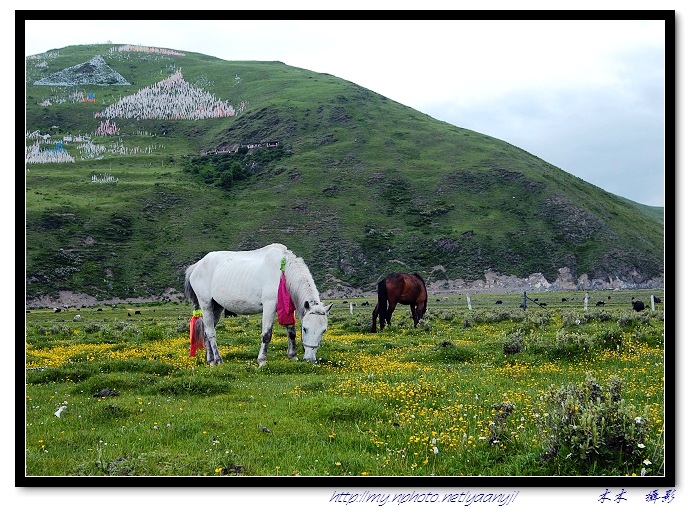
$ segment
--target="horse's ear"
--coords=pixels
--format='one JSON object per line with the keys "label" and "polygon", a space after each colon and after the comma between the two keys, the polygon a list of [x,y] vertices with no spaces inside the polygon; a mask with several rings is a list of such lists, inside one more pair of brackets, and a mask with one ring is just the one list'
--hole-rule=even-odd
{"label": "horse's ear", "polygon": [[333,303],[332,303],[326,307],[326,313],[328,314],[333,305]]}

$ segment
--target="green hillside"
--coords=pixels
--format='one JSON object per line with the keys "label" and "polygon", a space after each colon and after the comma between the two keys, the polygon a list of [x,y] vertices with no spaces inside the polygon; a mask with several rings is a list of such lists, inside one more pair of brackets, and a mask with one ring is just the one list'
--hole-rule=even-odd
{"label": "green hillside", "polygon": [[[26,131],[52,136],[44,141],[27,135],[26,146],[43,155],[61,147],[74,161],[26,164],[27,295],[29,299],[66,290],[106,298],[160,296],[168,287],[180,291],[185,267],[209,251],[253,248],[280,241],[306,260],[321,291],[339,282],[370,291],[381,276],[392,270],[419,271],[427,280],[482,279],[486,270],[523,277],[540,271],[550,281],[566,266],[574,275],[641,283],[663,275],[663,221],[640,210],[636,204],[606,192],[514,146],[492,137],[444,123],[348,81],[275,62],[233,62],[178,50],[183,55],[152,51],[112,51],[120,44],[65,47],[27,60]],[[203,119],[99,117],[106,108],[154,86],[178,72],[190,87],[232,105],[236,115]],[[87,78],[72,86],[49,84],[57,72],[73,68],[59,75]],[[113,76],[89,64],[97,55],[128,84],[116,84]],[[96,135],[97,129],[115,123],[117,134]],[[261,148],[240,147],[252,143],[263,143]],[[89,84],[89,80],[105,80],[105,84]]]}

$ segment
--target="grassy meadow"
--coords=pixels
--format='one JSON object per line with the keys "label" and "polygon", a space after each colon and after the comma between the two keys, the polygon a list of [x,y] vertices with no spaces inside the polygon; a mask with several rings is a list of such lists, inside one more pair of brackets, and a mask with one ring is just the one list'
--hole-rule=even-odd
{"label": "grassy meadow", "polygon": [[[609,291],[592,294],[587,312],[583,309],[581,293],[531,293],[547,306],[541,307],[530,301],[526,311],[520,308],[522,295],[476,295],[469,310],[464,296],[431,296],[427,316],[415,330],[407,307],[398,306],[391,326],[376,334],[369,332],[374,299],[335,300],[316,364],[286,359],[286,332],[276,324],[266,367],[256,367],[260,338],[260,316],[226,318],[218,325],[218,341],[224,364],[206,366],[203,353],[189,357],[188,328],[190,304],[105,305],[64,311],[32,310],[26,313],[26,476],[620,476],[665,475],[665,405],[664,305],[633,313],[630,302],[633,295],[649,304],[649,291]],[[94,396],[106,388],[119,394]]]}

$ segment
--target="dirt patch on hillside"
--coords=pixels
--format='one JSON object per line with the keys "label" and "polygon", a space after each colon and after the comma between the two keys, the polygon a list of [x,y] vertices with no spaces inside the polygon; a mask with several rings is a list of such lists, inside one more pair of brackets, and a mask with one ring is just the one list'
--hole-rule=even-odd
{"label": "dirt patch on hillside", "polygon": [[27,300],[26,306],[28,309],[41,308],[77,308],[104,305],[133,304],[138,304],[156,302],[180,302],[184,301],[184,294],[176,291],[172,288],[167,288],[162,295],[157,296],[130,298],[115,298],[104,300],[99,300],[90,295],[68,291],[60,291],[58,297],[41,296],[43,297]]}

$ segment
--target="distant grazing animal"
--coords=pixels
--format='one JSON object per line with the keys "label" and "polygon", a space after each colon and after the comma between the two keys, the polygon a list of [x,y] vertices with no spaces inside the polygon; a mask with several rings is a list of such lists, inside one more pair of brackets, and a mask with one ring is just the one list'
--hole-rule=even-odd
{"label": "distant grazing animal", "polygon": [[596,304],[597,307],[602,306],[606,305],[604,301],[597,301]]}
{"label": "distant grazing animal", "polygon": [[498,300],[494,303],[498,305],[503,304],[503,301],[502,300]]}
{"label": "distant grazing animal", "polygon": [[[278,312],[278,323],[286,326],[288,337],[287,356],[293,360],[297,356],[294,310],[297,310],[302,327],[302,343],[304,347],[304,360],[316,362],[316,354],[327,326],[327,315],[332,306],[322,303],[311,274],[305,263],[284,245],[275,243],[253,251],[214,251],[207,254],[200,260],[186,269],[184,287],[186,296],[203,315],[199,318],[190,320],[190,344],[196,346],[203,336],[207,362],[211,364],[223,363],[217,345],[215,328],[224,309],[243,315],[262,313],[262,341],[257,361],[260,367],[266,364],[267,349],[272,337],[273,322]],[[287,291],[287,301],[279,297],[279,291],[283,294]],[[283,285],[282,280],[283,272],[285,276]]]}
{"label": "distant grazing animal", "polygon": [[376,321],[378,316],[381,331],[385,328],[386,323],[391,324],[391,316],[397,304],[402,303],[410,306],[414,327],[416,327],[427,310],[427,290],[423,279],[417,274],[391,273],[379,282],[377,287],[378,301],[373,311],[371,332],[376,332]]}
{"label": "distant grazing animal", "polygon": [[645,304],[641,301],[637,301],[633,300],[632,303],[632,307],[634,311],[639,312],[645,309]]}
{"label": "distant grazing animal", "polygon": [[655,303],[661,303],[661,299],[658,297],[657,296],[653,296],[653,299]]}
{"label": "distant grazing animal", "polygon": [[564,297],[560,300],[563,302],[567,302],[568,300],[569,299]]}

